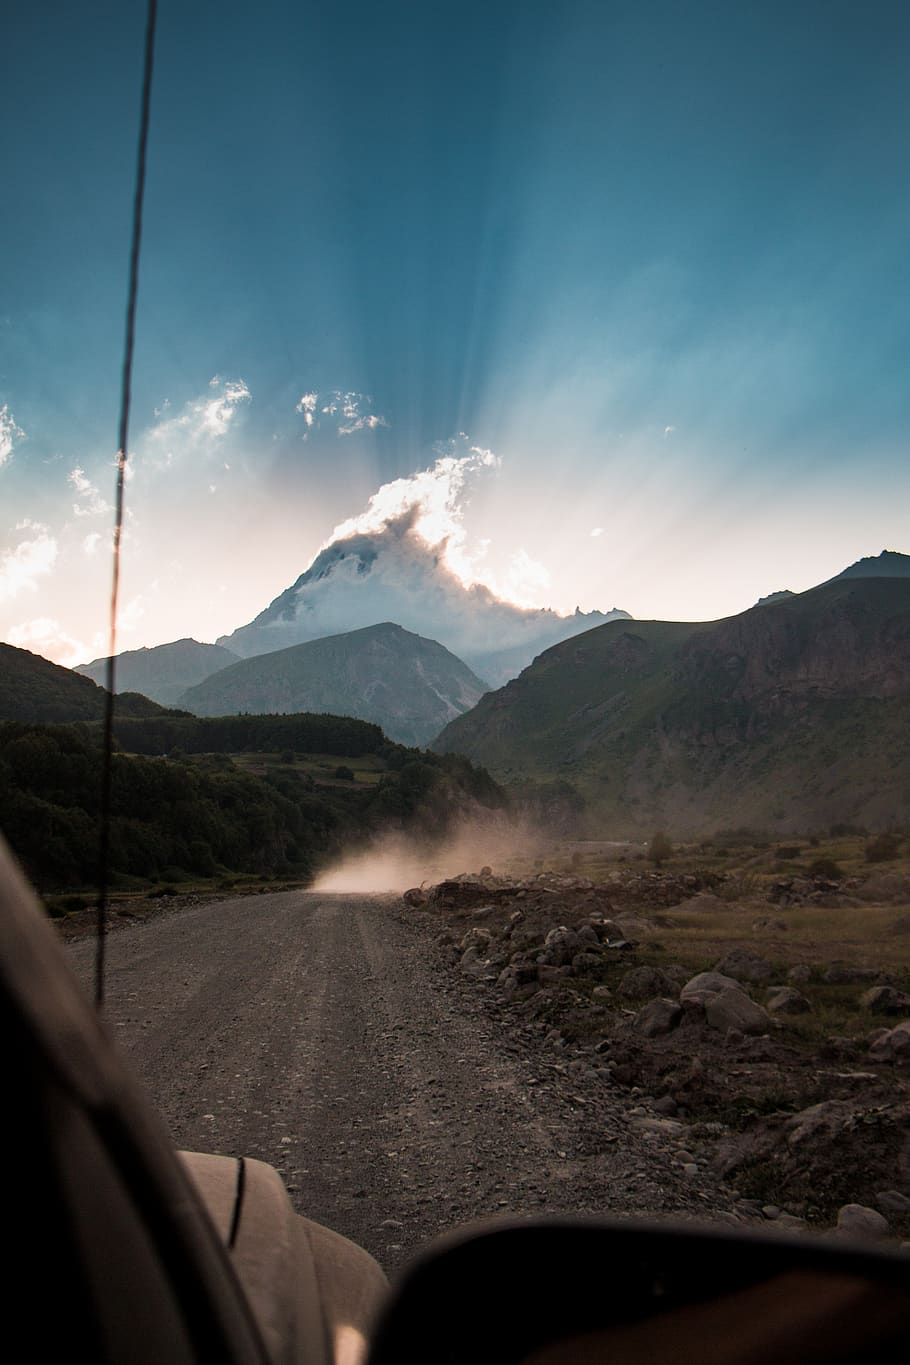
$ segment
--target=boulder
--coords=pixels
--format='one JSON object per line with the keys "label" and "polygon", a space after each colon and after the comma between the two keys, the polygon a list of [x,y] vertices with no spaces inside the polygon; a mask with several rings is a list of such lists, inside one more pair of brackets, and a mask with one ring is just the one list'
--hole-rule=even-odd
{"label": "boulder", "polygon": [[793,986],[803,985],[807,984],[811,979],[812,974],[811,969],[807,964],[797,964],[789,969],[787,973],[787,979]]}
{"label": "boulder", "polygon": [[676,994],[676,984],[662,969],[649,966],[641,966],[630,970],[625,974],[618,988],[618,994],[624,998],[629,999],[651,996]]}
{"label": "boulder", "polygon": [[881,1035],[877,1039],[870,1047],[870,1055],[874,1060],[891,1061],[905,1060],[910,1062],[910,1019]]}
{"label": "boulder", "polygon": [[793,987],[782,986],[771,989],[767,1001],[767,1009],[774,1014],[795,1015],[811,1012],[812,1008],[811,1002],[800,992]]}
{"label": "boulder", "polygon": [[542,951],[538,958],[540,962],[553,966],[561,966],[570,964],[573,957],[581,951],[584,945],[576,932],[564,926],[559,926],[547,932]]}
{"label": "boulder", "polygon": [[736,947],[729,951],[715,966],[715,970],[740,982],[768,982],[772,974],[771,964],[760,956],[743,947]]}
{"label": "boulder", "polygon": [[625,939],[638,939],[652,935],[655,931],[655,926],[648,921],[638,916],[624,915],[617,918],[616,923],[619,936]]}
{"label": "boulder", "polygon": [[682,1017],[683,1011],[681,1006],[674,1001],[664,998],[658,998],[651,1001],[640,1010],[633,1021],[633,1027],[640,1033],[649,1038],[667,1034],[677,1027]]}
{"label": "boulder", "polygon": [[880,1212],[887,1216],[902,1217],[910,1212],[910,1198],[898,1190],[887,1190],[876,1193],[875,1198]]}
{"label": "boulder", "polygon": [[888,1015],[903,1015],[910,1014],[910,995],[900,991],[893,987],[885,985],[872,987],[861,995],[859,1004],[872,1013]]}
{"label": "boulder", "polygon": [[740,983],[732,978],[715,971],[706,971],[698,974],[694,977],[689,979],[681,988],[679,996],[681,1002],[704,1003],[709,996],[720,992],[728,988],[740,989]]}
{"label": "boulder", "polygon": [[470,949],[476,949],[482,953],[486,953],[489,949],[492,941],[492,935],[489,930],[479,927],[473,927],[465,933],[460,943],[461,951],[466,951]]}
{"label": "boulder", "polygon": [[476,977],[484,978],[491,973],[491,964],[482,954],[476,945],[467,949],[463,954],[460,961],[460,970],[465,974]]}
{"label": "boulder", "polygon": [[840,1236],[870,1240],[883,1240],[890,1235],[890,1227],[888,1221],[882,1214],[871,1208],[855,1203],[851,1203],[841,1207],[838,1213],[836,1231]]}
{"label": "boulder", "polygon": [[825,984],[854,984],[864,982],[872,982],[878,980],[883,975],[878,969],[853,966],[841,963],[835,963],[828,967],[824,973],[822,979]]}
{"label": "boulder", "polygon": [[765,1033],[769,1030],[772,1021],[766,1011],[752,1000],[737,986],[731,986],[708,997],[704,1003],[705,1014],[708,1025],[713,1028],[721,1030],[735,1029],[746,1035],[755,1035]]}

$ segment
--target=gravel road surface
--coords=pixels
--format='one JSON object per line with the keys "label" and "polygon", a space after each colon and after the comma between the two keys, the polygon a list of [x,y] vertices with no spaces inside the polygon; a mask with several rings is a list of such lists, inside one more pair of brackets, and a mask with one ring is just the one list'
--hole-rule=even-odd
{"label": "gravel road surface", "polygon": [[[730,1202],[704,1178],[684,1173],[672,1140],[635,1112],[635,1100],[580,1075],[488,1016],[475,986],[438,966],[430,917],[413,916],[392,897],[285,893],[224,900],[161,917],[111,934],[108,946],[107,1017],[180,1148],[262,1158],[279,1168],[299,1211],[332,1227],[369,1249],[390,1273],[436,1233],[488,1215],[557,1212],[705,1214]],[[94,945],[86,940],[69,945],[76,971],[89,983]]]}

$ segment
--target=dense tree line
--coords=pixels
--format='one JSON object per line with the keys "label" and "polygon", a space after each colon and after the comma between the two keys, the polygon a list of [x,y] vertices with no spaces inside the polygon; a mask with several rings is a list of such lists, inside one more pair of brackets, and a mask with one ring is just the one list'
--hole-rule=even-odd
{"label": "dense tree line", "polygon": [[[490,809],[504,804],[503,794],[486,772],[457,755],[435,756],[388,743],[377,730],[380,742],[375,750],[387,766],[378,783],[320,787],[294,764],[275,764],[262,778],[243,771],[224,753],[189,759],[114,754],[111,865],[115,880],[126,885],[238,872],[308,878],[328,859],[388,826],[430,837],[443,834],[452,819],[479,805]],[[0,827],[33,882],[43,891],[92,886],[97,876],[101,793],[100,731],[96,725],[45,726],[0,722]],[[331,717],[267,717],[271,720],[332,721]],[[370,733],[378,728],[352,720],[345,723]],[[329,728],[316,726],[322,753]]]}
{"label": "dense tree line", "polygon": [[167,754],[176,748],[187,754],[270,752],[291,751],[348,756],[376,753],[386,742],[380,726],[349,717],[303,713],[299,714],[243,715],[209,718],[165,714],[141,719],[127,717],[115,718],[114,735],[123,749],[131,753],[155,756]]}

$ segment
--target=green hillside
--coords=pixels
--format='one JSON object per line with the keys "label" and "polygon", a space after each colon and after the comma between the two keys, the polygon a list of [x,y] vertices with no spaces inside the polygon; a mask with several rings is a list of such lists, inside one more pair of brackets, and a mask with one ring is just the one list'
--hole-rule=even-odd
{"label": "green hillside", "polygon": [[[459,756],[440,757],[388,743],[374,727],[344,718],[334,744],[347,761],[332,760],[330,747],[314,758],[292,751],[237,755],[215,752],[152,757],[114,754],[111,860],[114,884],[125,887],[246,873],[307,879],[339,854],[387,830],[405,831],[413,838],[439,839],[464,815],[486,814],[504,805],[504,795],[487,774]],[[44,892],[92,887],[98,873],[101,772],[100,730],[97,725],[34,725],[0,721],[0,829],[36,886]],[[296,737],[331,739],[326,717],[239,718],[298,722]],[[352,738],[360,730],[369,742],[368,752],[358,756]],[[248,739],[258,734],[249,724]]]}
{"label": "green hillside", "polygon": [[[29,651],[0,642],[0,720],[12,720],[55,723],[102,719],[105,707],[105,690],[94,682]],[[119,714],[131,716],[151,716],[169,714],[160,705],[137,693],[118,694],[117,709]]]}
{"label": "green hillside", "polygon": [[443,752],[463,752],[506,782],[568,782],[584,797],[591,820],[620,832],[639,832],[665,825],[680,833],[745,823],[782,830],[851,820],[878,826],[910,820],[910,580],[847,577],[715,623],[612,622],[545,652],[519,677],[444,730],[433,747]]}

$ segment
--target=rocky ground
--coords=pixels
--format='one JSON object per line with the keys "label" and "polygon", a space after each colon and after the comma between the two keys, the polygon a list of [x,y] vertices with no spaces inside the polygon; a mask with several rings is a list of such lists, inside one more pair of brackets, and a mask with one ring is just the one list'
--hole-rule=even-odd
{"label": "rocky ground", "polygon": [[704,1211],[729,1221],[759,1220],[794,1229],[842,1229],[872,1237],[910,1238],[910,995],[904,967],[833,961],[791,962],[758,951],[754,943],[771,933],[780,942],[794,907],[843,908],[887,900],[895,906],[887,928],[898,937],[910,930],[908,879],[883,872],[848,884],[803,876],[778,880],[740,907],[741,935],[714,959],[698,961],[690,940],[675,958],[678,925],[731,910],[722,878],[624,869],[598,885],[583,877],[543,873],[518,881],[483,869],[403,896],[414,925],[433,932],[439,964],[450,976],[452,988],[493,1020],[501,1035],[538,1069],[538,1083],[571,1092],[578,1115],[579,1146],[593,1151],[614,1139],[617,1113],[642,1150],[662,1153],[671,1182],[690,1182]]}

